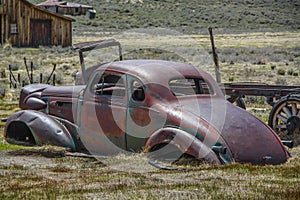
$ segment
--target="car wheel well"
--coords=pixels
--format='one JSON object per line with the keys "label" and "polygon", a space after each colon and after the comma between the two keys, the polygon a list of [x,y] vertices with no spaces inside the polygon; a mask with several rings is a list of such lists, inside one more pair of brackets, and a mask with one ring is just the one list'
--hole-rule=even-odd
{"label": "car wheel well", "polygon": [[6,140],[10,143],[28,146],[32,146],[36,145],[36,142],[32,133],[30,129],[24,122],[20,121],[14,121],[9,124],[6,131]]}
{"label": "car wheel well", "polygon": [[[164,159],[168,159],[172,162],[169,162],[176,165],[187,165],[196,166],[202,163],[200,159],[199,161],[196,157],[185,152],[182,152],[176,145],[168,143],[161,143],[153,146],[149,151],[150,154],[151,152],[151,158],[152,160],[165,161]],[[156,156],[155,151],[159,151],[161,149],[165,147],[170,144],[170,146],[176,148],[178,151],[177,150],[177,155],[175,152],[175,156],[174,158],[170,158],[164,157],[165,156],[159,157],[162,155],[157,155]],[[180,151],[180,153],[178,153],[179,151]]]}
{"label": "car wheel well", "polygon": [[156,144],[149,149],[149,152],[153,152],[158,150],[164,147],[170,143],[158,143],[160,144]]}
{"label": "car wheel well", "polygon": [[198,163],[199,165],[199,160],[197,160],[194,156],[182,151],[176,144],[166,143],[159,143],[150,148],[149,152],[150,154],[151,159],[154,160],[176,164],[181,164],[194,163]]}

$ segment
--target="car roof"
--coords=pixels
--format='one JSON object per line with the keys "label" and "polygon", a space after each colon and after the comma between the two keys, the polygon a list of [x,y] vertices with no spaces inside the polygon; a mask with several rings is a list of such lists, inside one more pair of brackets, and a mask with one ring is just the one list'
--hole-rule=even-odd
{"label": "car roof", "polygon": [[197,77],[207,79],[211,79],[211,76],[201,69],[188,64],[176,62],[160,60],[124,60],[126,61],[121,61],[109,63],[105,64],[98,68],[98,70],[104,70],[102,69],[116,71],[132,75],[144,80],[152,81],[156,82],[167,81],[167,82],[173,78],[178,77]]}

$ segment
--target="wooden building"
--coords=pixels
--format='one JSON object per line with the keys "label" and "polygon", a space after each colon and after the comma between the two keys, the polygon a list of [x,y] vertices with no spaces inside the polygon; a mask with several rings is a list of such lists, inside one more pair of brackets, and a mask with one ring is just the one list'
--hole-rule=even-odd
{"label": "wooden building", "polygon": [[2,45],[8,40],[13,46],[20,47],[31,47],[60,45],[64,47],[72,45],[72,25],[73,19],[54,13],[38,7],[32,4],[26,0],[0,0],[0,44]]}
{"label": "wooden building", "polygon": [[94,13],[96,12],[93,8],[92,6],[75,3],[68,2],[59,0],[48,0],[46,1],[36,5],[37,6],[59,14],[67,15],[71,15],[75,16],[80,15],[87,15],[90,13]]}

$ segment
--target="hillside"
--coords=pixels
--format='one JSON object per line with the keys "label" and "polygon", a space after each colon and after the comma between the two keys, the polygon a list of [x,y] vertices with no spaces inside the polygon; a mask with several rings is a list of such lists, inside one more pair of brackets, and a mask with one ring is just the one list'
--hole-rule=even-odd
{"label": "hillside", "polygon": [[[186,33],[198,33],[210,26],[217,28],[225,32],[268,31],[294,31],[300,29],[300,2],[297,0],[248,0],[223,1],[219,0],[214,1],[206,0],[182,0],[180,1],[170,0],[106,0],[94,1],[72,0],[74,2],[91,5],[97,10],[97,17],[93,20],[89,20],[84,17],[75,17],[77,21],[74,25],[76,31],[96,28],[99,30],[124,30],[133,28],[160,27],[171,28]],[[44,0],[29,0],[33,3],[38,3]]]}

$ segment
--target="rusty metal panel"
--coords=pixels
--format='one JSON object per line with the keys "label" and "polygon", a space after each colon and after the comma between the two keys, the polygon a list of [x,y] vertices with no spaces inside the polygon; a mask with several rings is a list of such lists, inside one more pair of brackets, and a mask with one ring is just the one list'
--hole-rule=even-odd
{"label": "rusty metal panel", "polygon": [[75,143],[71,135],[67,129],[63,125],[59,123],[53,118],[41,112],[30,110],[23,110],[13,114],[8,120],[5,125],[5,137],[7,141],[14,144],[33,145],[40,145],[49,144],[66,147],[74,151],[76,147]]}

